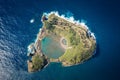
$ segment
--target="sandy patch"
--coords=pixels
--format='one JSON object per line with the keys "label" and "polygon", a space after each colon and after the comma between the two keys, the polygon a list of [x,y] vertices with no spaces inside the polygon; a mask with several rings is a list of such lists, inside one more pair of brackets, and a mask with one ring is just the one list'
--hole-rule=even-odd
{"label": "sandy patch", "polygon": [[60,45],[65,49],[69,49],[73,47],[68,47],[68,45],[63,44],[62,40],[65,39],[66,40],[63,36],[60,40]]}

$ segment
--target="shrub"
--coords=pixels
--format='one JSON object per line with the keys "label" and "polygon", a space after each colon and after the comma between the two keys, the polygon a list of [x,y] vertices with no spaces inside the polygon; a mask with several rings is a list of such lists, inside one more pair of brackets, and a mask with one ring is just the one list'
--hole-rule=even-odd
{"label": "shrub", "polygon": [[38,55],[35,55],[35,57],[34,55],[32,59],[33,63],[33,68],[34,70],[38,70],[42,68],[44,64],[43,58]]}
{"label": "shrub", "polygon": [[52,31],[54,31],[52,30],[56,27],[54,26],[53,25],[51,22],[46,21],[45,24],[46,29],[48,29]]}
{"label": "shrub", "polygon": [[69,31],[70,35],[70,39],[69,37],[71,45],[76,45],[80,42],[80,38],[72,28],[71,27]]}

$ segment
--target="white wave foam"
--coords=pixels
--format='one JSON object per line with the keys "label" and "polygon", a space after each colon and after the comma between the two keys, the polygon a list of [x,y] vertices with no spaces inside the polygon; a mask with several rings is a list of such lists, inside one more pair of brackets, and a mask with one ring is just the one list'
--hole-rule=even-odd
{"label": "white wave foam", "polygon": [[30,48],[31,43],[27,48],[28,48],[28,52],[31,52],[31,46]]}
{"label": "white wave foam", "polygon": [[34,23],[34,19],[32,19],[31,18],[30,23]]}
{"label": "white wave foam", "polygon": [[91,35],[95,40],[96,38],[93,32],[91,32]]}

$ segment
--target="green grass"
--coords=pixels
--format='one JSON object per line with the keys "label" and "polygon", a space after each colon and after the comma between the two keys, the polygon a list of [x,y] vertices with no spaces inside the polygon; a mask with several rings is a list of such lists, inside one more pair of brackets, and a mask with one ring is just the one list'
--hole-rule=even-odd
{"label": "green grass", "polygon": [[60,61],[66,62],[71,65],[79,63],[84,61],[90,58],[92,55],[94,51],[95,47],[95,45],[94,45],[89,49],[88,50],[84,48],[83,47],[82,43],[78,44],[77,46],[75,46],[71,49],[66,50],[66,51],[60,58],[59,57]]}
{"label": "green grass", "polygon": [[69,46],[76,45],[80,43],[80,37],[73,29],[69,28],[66,30],[61,29],[57,28],[55,28],[53,32],[61,36],[66,38],[68,45]]}
{"label": "green grass", "polygon": [[80,62],[81,60],[81,55],[84,49],[83,48],[82,43],[78,44],[77,46],[73,46],[71,49],[67,49],[65,53],[59,58],[61,61],[66,61],[70,63],[68,64],[75,64]]}

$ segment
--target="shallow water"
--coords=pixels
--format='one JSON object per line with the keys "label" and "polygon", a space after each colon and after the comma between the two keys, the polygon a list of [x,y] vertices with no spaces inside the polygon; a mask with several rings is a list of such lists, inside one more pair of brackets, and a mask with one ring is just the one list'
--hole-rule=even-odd
{"label": "shallow water", "polygon": [[[42,44],[42,52],[50,58],[57,58],[61,56],[64,52],[65,50],[61,47],[60,42],[60,40],[56,38],[55,39],[55,35],[54,37],[48,36],[46,36],[42,41],[41,46]],[[56,41],[56,39],[57,39],[57,40]]]}

